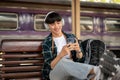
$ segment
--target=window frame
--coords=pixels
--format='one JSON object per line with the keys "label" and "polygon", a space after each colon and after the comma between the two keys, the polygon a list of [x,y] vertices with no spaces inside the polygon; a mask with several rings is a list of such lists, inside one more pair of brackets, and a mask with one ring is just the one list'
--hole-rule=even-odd
{"label": "window frame", "polygon": [[46,15],[44,14],[36,14],[34,17],[34,30],[37,31],[49,31],[49,28],[43,29],[37,29],[36,24],[36,16],[44,16],[43,21],[43,26],[46,27],[44,23],[44,19]]}
{"label": "window frame", "polygon": [[[105,31],[108,32],[120,32],[120,31],[112,31],[107,29],[108,27],[106,21],[107,19],[112,20],[120,20],[120,18],[112,18],[108,17],[110,18],[105,18],[104,21]],[[120,22],[119,23],[120,25]],[[111,24],[112,24],[112,23],[111,22]]]}
{"label": "window frame", "polygon": [[7,14],[14,15],[12,14],[16,15],[17,20],[16,23],[16,28],[14,29],[1,29],[0,27],[0,31],[5,31],[9,30],[10,31],[17,30],[18,28],[18,22],[19,18],[18,20],[18,14],[14,13],[1,12],[0,13],[1,14]]}
{"label": "window frame", "polygon": [[[88,32],[92,32],[94,29],[94,18],[90,16],[81,16],[80,19],[80,28],[81,26],[81,20],[82,22],[81,18],[91,18],[92,25],[91,30],[82,30],[81,28],[81,32],[85,32],[83,31]],[[85,20],[85,22],[86,22],[86,21]]]}

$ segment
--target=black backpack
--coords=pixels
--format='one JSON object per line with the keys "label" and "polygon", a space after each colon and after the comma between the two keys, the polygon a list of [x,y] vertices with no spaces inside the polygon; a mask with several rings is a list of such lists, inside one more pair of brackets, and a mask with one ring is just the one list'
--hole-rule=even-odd
{"label": "black backpack", "polygon": [[81,45],[84,59],[84,63],[85,63],[97,66],[98,64],[99,66],[100,58],[102,55],[102,53],[103,55],[106,50],[106,46],[103,41],[99,40],[91,39],[87,39],[83,41],[82,40]]}
{"label": "black backpack", "polygon": [[84,59],[84,63],[93,65],[97,66],[101,66],[100,67],[102,73],[103,71],[104,75],[109,76],[113,76],[117,74],[119,70],[120,73],[119,67],[120,69],[119,60],[114,59],[116,58],[116,56],[113,52],[109,51],[106,50],[106,46],[103,41],[99,40],[92,39],[88,39],[83,41],[80,43],[80,45],[82,48],[83,55]]}

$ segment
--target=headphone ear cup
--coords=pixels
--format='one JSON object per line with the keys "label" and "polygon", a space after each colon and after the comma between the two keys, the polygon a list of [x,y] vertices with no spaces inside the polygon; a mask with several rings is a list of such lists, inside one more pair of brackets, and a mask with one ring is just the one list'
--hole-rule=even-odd
{"label": "headphone ear cup", "polygon": [[63,18],[62,19],[62,24],[64,27],[65,23],[65,22]]}
{"label": "headphone ear cup", "polygon": [[45,17],[44,22],[45,29],[49,30],[49,28],[48,24],[45,23],[45,21],[48,15],[56,11],[51,11],[47,13]]}
{"label": "headphone ear cup", "polygon": [[45,29],[49,30],[48,24],[44,23],[44,25]]}

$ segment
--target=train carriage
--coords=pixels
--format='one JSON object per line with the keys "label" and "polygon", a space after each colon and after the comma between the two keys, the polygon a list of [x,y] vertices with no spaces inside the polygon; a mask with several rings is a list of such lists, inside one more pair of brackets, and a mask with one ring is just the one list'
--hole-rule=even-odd
{"label": "train carriage", "polygon": [[[42,40],[48,35],[49,31],[48,27],[44,25],[44,19],[46,14],[50,11],[54,11],[59,12],[62,16],[64,20],[64,25],[63,30],[69,33],[73,32],[72,31],[72,21],[71,17],[72,17],[70,1],[54,1],[49,2],[49,0],[44,1],[40,0],[41,1],[36,1],[36,0],[32,2],[30,1],[24,1],[15,0],[17,1],[12,0],[14,1],[1,1],[0,4],[0,42],[1,44],[2,40],[7,40],[11,39],[16,40],[29,40],[27,41],[36,40]],[[113,51],[120,59],[120,5],[118,4],[99,3],[89,2],[81,2],[80,7],[81,7],[80,14],[81,15],[80,20],[80,29],[81,27],[80,38],[81,40],[90,39],[98,39],[104,41],[107,46],[107,49]],[[1,51],[0,56],[0,70],[3,65],[1,63],[3,59],[1,57],[3,53]],[[0,52],[1,50],[1,45],[0,47]],[[25,55],[25,52],[21,53],[23,54],[24,53]],[[1,74],[1,70],[0,72]]]}
{"label": "train carriage", "polygon": [[[49,32],[48,28],[44,26],[44,18],[47,12],[52,11],[56,11],[60,13],[63,16],[65,24],[63,28],[63,30],[68,32],[72,32],[71,8],[70,3],[71,2],[65,2],[64,4],[59,2],[49,3],[42,2],[42,1],[38,3],[24,2],[19,2],[15,1],[11,2],[4,2],[4,1],[0,3],[0,41],[4,39],[44,39],[47,35]],[[81,2],[81,10],[80,14],[81,16],[80,21],[81,33],[81,40],[84,40],[90,38],[103,40],[106,44],[109,50],[114,50],[115,52],[119,52],[120,48],[120,25],[120,13],[119,8],[120,10],[120,5],[118,4],[97,3],[89,2]]]}

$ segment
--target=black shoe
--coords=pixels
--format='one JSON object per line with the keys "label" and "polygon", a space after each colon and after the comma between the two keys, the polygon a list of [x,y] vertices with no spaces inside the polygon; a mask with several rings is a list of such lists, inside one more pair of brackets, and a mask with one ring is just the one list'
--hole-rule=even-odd
{"label": "black shoe", "polygon": [[118,61],[117,59],[117,63],[120,67],[120,58]]}
{"label": "black shoe", "polygon": [[114,76],[113,76],[111,80],[120,80],[120,59],[117,60],[118,66],[117,70],[118,70],[117,74]]}
{"label": "black shoe", "polygon": [[111,80],[120,80],[120,71],[114,76],[113,76]]}
{"label": "black shoe", "polygon": [[101,69],[102,72],[110,76],[113,76],[117,74],[118,70],[119,67],[118,62],[116,59],[116,55],[113,53],[109,51],[106,51],[106,53],[104,53],[100,59],[100,64],[99,65]]}
{"label": "black shoe", "polygon": [[113,52],[108,50],[108,52],[107,50],[105,54],[109,55],[111,57],[116,58],[116,56]]}
{"label": "black shoe", "polygon": [[104,53],[100,59],[100,63],[101,61],[105,61],[112,64],[113,65],[117,65],[117,63],[118,63],[114,57],[112,57],[105,53],[105,55]]}
{"label": "black shoe", "polygon": [[104,75],[111,76],[115,75],[115,73],[110,71],[107,69],[103,67],[99,67],[101,68],[101,73],[102,71]]}
{"label": "black shoe", "polygon": [[108,62],[104,61],[100,61],[100,66],[99,64],[100,67],[102,72],[111,76],[114,76],[117,72],[117,70],[116,65],[114,65]]}

